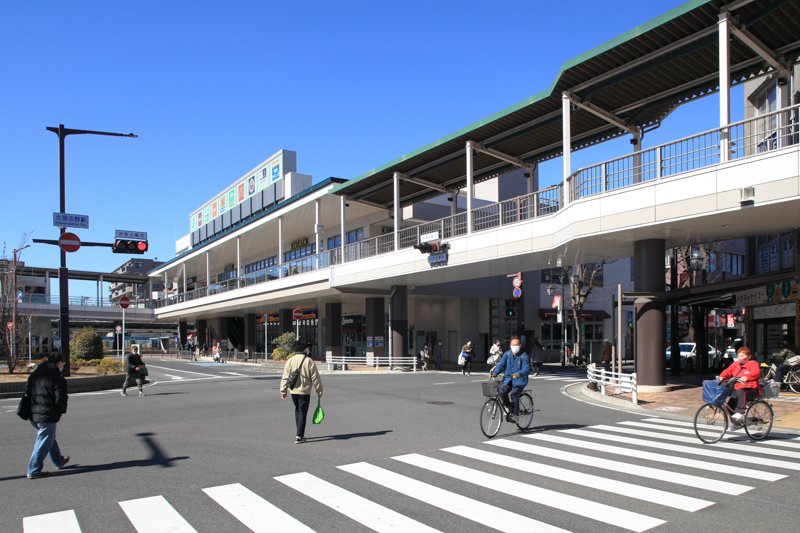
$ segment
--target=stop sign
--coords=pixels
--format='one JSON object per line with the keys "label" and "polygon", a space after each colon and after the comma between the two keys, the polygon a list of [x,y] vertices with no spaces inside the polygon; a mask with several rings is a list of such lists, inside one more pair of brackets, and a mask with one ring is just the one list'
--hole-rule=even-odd
{"label": "stop sign", "polygon": [[128,308],[130,304],[130,300],[127,296],[123,295],[119,300],[119,304],[121,308],[126,309]]}
{"label": "stop sign", "polygon": [[14,325],[13,321],[8,321],[7,324],[7,328],[9,331],[13,329]]}
{"label": "stop sign", "polygon": [[300,320],[303,316],[303,311],[300,309],[294,309],[293,312],[293,319],[298,320]]}
{"label": "stop sign", "polygon": [[73,233],[67,232],[59,236],[58,243],[59,247],[65,252],[74,252],[78,250],[81,246],[81,242],[78,236]]}

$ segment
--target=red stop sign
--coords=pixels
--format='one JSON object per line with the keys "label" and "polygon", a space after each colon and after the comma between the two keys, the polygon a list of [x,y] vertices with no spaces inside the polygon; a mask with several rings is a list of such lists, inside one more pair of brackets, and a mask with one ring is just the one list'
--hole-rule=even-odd
{"label": "red stop sign", "polygon": [[293,319],[298,320],[302,319],[303,315],[303,311],[300,309],[294,309],[293,312]]}
{"label": "red stop sign", "polygon": [[58,244],[61,249],[65,252],[74,252],[78,250],[81,246],[81,242],[78,236],[74,233],[66,232],[59,237]]}
{"label": "red stop sign", "polygon": [[123,295],[119,300],[119,304],[121,308],[126,309],[129,307],[130,303],[130,299],[126,296]]}

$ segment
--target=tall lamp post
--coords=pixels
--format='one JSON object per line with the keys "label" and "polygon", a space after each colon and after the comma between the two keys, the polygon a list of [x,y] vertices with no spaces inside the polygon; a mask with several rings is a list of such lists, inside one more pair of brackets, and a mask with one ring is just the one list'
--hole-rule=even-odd
{"label": "tall lamp post", "polygon": [[12,288],[11,295],[13,299],[12,310],[11,351],[10,352],[12,361],[16,361],[16,337],[17,325],[16,314],[18,298],[17,296],[16,279],[17,276],[16,271],[18,259],[18,254],[25,249],[30,247],[30,245],[26,245],[20,248],[12,250],[12,258],[13,260],[11,273],[12,277]]}
{"label": "tall lamp post", "polygon": [[[59,330],[59,336],[61,344],[60,352],[64,359],[63,376],[70,376],[69,322],[68,271],[66,261],[66,254],[65,250],[60,250],[59,287],[59,307],[60,311]],[[65,136],[84,134],[136,138],[137,134],[129,133],[125,134],[119,133],[65,128],[62,123],[57,127],[46,127],[47,131],[57,133],[59,141],[59,175],[60,197],[60,213],[66,213],[65,182]],[[60,234],[63,235],[66,231],[66,227],[60,227]]]}
{"label": "tall lamp post", "polygon": [[[560,294],[561,298],[559,309],[559,314],[562,330],[562,349],[561,366],[566,366],[567,360],[566,346],[567,338],[566,327],[567,323],[566,318],[566,303],[564,297],[564,290],[566,273],[566,269],[563,269],[559,275]],[[546,289],[548,296],[554,296],[557,286],[551,283]]]}

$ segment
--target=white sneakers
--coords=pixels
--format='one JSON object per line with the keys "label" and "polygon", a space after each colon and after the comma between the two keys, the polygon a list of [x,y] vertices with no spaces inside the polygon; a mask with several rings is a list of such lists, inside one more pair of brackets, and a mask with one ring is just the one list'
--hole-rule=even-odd
{"label": "white sneakers", "polygon": [[742,421],[744,418],[744,416],[740,413],[737,412],[732,415],[731,416],[732,419],[737,421]]}

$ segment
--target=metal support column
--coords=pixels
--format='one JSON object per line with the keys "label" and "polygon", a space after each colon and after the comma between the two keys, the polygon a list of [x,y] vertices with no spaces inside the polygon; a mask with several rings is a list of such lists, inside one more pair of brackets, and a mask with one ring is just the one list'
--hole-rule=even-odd
{"label": "metal support column", "polygon": [[400,249],[399,243],[400,209],[400,174],[396,171],[393,175],[393,214],[394,222],[393,226],[394,250],[397,251]]}
{"label": "metal support column", "polygon": [[346,217],[345,213],[346,203],[346,197],[341,195],[340,200],[340,245],[341,259],[340,261],[343,265],[345,257],[344,252],[345,252],[346,236]]}
{"label": "metal support column", "polygon": [[569,203],[569,184],[568,179],[571,174],[571,104],[570,95],[567,91],[562,94],[562,147],[563,157],[562,161],[563,167],[563,206],[566,207]]}
{"label": "metal support column", "polygon": [[730,13],[724,12],[719,15],[718,30],[719,53],[718,57],[719,65],[719,122],[720,128],[724,128],[720,134],[720,162],[726,162],[729,158],[729,131],[727,127],[730,122],[730,79],[729,56],[729,38],[730,34],[729,19]]}
{"label": "metal support column", "polygon": [[277,221],[278,223],[278,265],[282,265],[284,256],[283,249],[283,226],[282,217],[278,217]]}
{"label": "metal support column", "polygon": [[473,205],[474,183],[474,170],[473,149],[471,141],[467,141],[466,146],[466,185],[467,203],[466,207],[467,211],[466,219],[467,227],[467,234],[471,234],[473,229]]}

